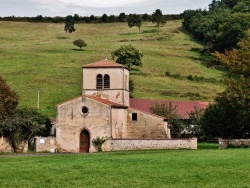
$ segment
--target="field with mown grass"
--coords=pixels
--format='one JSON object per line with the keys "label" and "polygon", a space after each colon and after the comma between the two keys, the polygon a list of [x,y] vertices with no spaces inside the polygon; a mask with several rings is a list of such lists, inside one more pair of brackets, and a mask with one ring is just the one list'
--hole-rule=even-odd
{"label": "field with mown grass", "polygon": [[[51,117],[55,117],[56,112],[55,107],[56,104],[80,95],[82,91],[82,65],[105,59],[105,51],[108,50],[108,58],[111,59],[110,52],[120,47],[121,45],[130,44],[137,48],[144,54],[143,61],[144,66],[140,68],[135,68],[131,70],[131,77],[134,82],[135,91],[132,95],[136,98],[180,100],[192,100],[213,101],[217,92],[222,91],[224,86],[220,81],[223,80],[224,73],[215,69],[207,68],[205,63],[200,60],[201,57],[199,51],[203,46],[182,30],[181,25],[181,21],[169,21],[165,26],[158,29],[150,22],[142,24],[140,35],[137,28],[129,28],[126,23],[94,24],[75,24],[76,32],[69,34],[64,32],[64,24],[44,23],[29,23],[7,22],[0,22],[0,73],[18,94],[20,98],[20,106],[36,107],[37,97],[37,91],[40,90],[40,110]],[[88,46],[84,50],[80,50],[71,43],[78,38],[84,39]],[[190,75],[204,78],[203,81],[189,80],[185,78]],[[176,76],[166,77],[166,72]]]}
{"label": "field with mown grass", "polygon": [[98,188],[109,187],[130,188],[134,187],[153,188],[168,187],[175,188],[186,187],[229,188],[250,188],[250,149],[228,149],[220,150],[206,145],[203,149],[193,150],[172,150],[150,151],[143,151],[109,152],[90,154],[53,154],[49,155],[40,154],[29,156],[25,155],[11,156],[8,155],[0,156],[0,187],[73,187]]}

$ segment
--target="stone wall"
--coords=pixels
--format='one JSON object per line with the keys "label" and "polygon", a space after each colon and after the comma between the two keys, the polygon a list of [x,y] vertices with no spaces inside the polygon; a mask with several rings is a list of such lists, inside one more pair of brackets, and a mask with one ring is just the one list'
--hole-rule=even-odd
{"label": "stone wall", "polygon": [[0,137],[0,152],[12,152],[12,148],[11,147],[7,141],[6,138],[2,137]]}
{"label": "stone wall", "polygon": [[[164,122],[164,118],[159,116],[154,115],[149,113],[146,113],[136,109],[130,108],[128,110],[128,117],[127,134],[127,138],[130,139],[170,139],[170,130],[167,125],[167,122]],[[133,113],[137,118],[138,119],[134,120],[133,119]]]}
{"label": "stone wall", "polygon": [[54,153],[55,152],[62,152],[57,150],[59,150],[59,146],[58,148],[56,142],[56,137],[52,137],[53,136],[49,137],[35,137],[35,151],[38,152],[50,152]]}
{"label": "stone wall", "polygon": [[178,139],[160,140],[162,139],[156,140],[114,140],[110,140],[111,144],[111,149],[112,151],[119,150],[139,150],[158,149],[197,149],[197,138],[191,138],[189,139]]}
{"label": "stone wall", "polygon": [[235,147],[250,147],[250,139],[223,139],[219,138],[219,148],[224,149],[222,148]]}

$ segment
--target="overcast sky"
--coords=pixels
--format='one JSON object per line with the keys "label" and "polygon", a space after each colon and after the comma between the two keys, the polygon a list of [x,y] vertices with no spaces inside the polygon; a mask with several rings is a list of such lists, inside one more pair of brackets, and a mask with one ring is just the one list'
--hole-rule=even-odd
{"label": "overcast sky", "polygon": [[145,13],[151,14],[157,9],[161,9],[164,14],[177,14],[181,13],[185,10],[192,9],[196,9],[200,8],[205,10],[212,1],[213,0],[0,0],[0,17],[9,16],[35,16],[39,15],[48,16],[64,16],[77,14],[81,16],[89,16],[91,15],[100,16],[104,14],[111,15],[111,14],[118,15],[122,12],[127,14],[132,13],[136,13],[140,14]]}

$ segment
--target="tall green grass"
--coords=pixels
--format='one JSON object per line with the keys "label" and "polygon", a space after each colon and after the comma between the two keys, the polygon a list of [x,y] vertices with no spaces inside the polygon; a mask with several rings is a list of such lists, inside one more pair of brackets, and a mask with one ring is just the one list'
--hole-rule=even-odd
{"label": "tall green grass", "polygon": [[87,187],[95,188],[108,187],[135,187],[133,188],[142,187],[154,188],[165,187],[205,187],[209,188],[214,187],[221,187],[225,188],[232,187],[242,187],[246,188],[250,187],[250,149],[229,149],[225,150],[211,149],[204,149],[202,150],[181,150],[143,151],[121,152],[116,152],[89,154],[84,155],[66,154],[58,155],[54,154],[46,156],[24,156],[0,157],[0,187]]}
{"label": "tall green grass", "polygon": [[[133,96],[137,98],[164,99],[187,100],[193,99],[207,101],[212,101],[216,93],[223,90],[223,85],[219,83],[198,83],[188,80],[177,80],[173,78],[164,77],[167,71],[173,74],[200,76],[207,78],[223,79],[224,73],[214,69],[210,69],[205,66],[205,63],[200,61],[199,49],[202,49],[202,45],[182,30],[181,25],[181,21],[169,21],[165,26],[158,29],[150,22],[142,23],[142,33],[139,34],[137,28],[129,28],[126,23],[94,24],[76,24],[76,32],[69,34],[64,32],[64,24],[36,23],[0,22],[0,72],[19,96],[21,106],[36,107],[37,97],[37,91],[40,90],[40,110],[51,117],[55,117],[56,111],[54,106],[63,101],[80,95],[82,90],[82,65],[104,59],[106,50],[108,50],[110,60],[110,52],[120,47],[120,45],[131,44],[140,50],[144,55],[143,62],[144,66],[136,73],[132,74],[131,77],[134,81],[135,89]],[[79,51],[72,43],[75,39],[82,38],[88,45],[83,51]],[[178,93],[178,95],[170,95],[173,91]]]}

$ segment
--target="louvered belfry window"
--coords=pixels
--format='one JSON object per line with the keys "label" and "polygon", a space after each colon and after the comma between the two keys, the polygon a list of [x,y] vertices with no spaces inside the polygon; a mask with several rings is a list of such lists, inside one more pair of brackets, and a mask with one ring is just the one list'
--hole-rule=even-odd
{"label": "louvered belfry window", "polygon": [[102,89],[103,85],[103,79],[101,74],[98,74],[96,78],[96,89]]}
{"label": "louvered belfry window", "polygon": [[110,76],[106,74],[104,76],[104,89],[109,89],[110,87]]}

